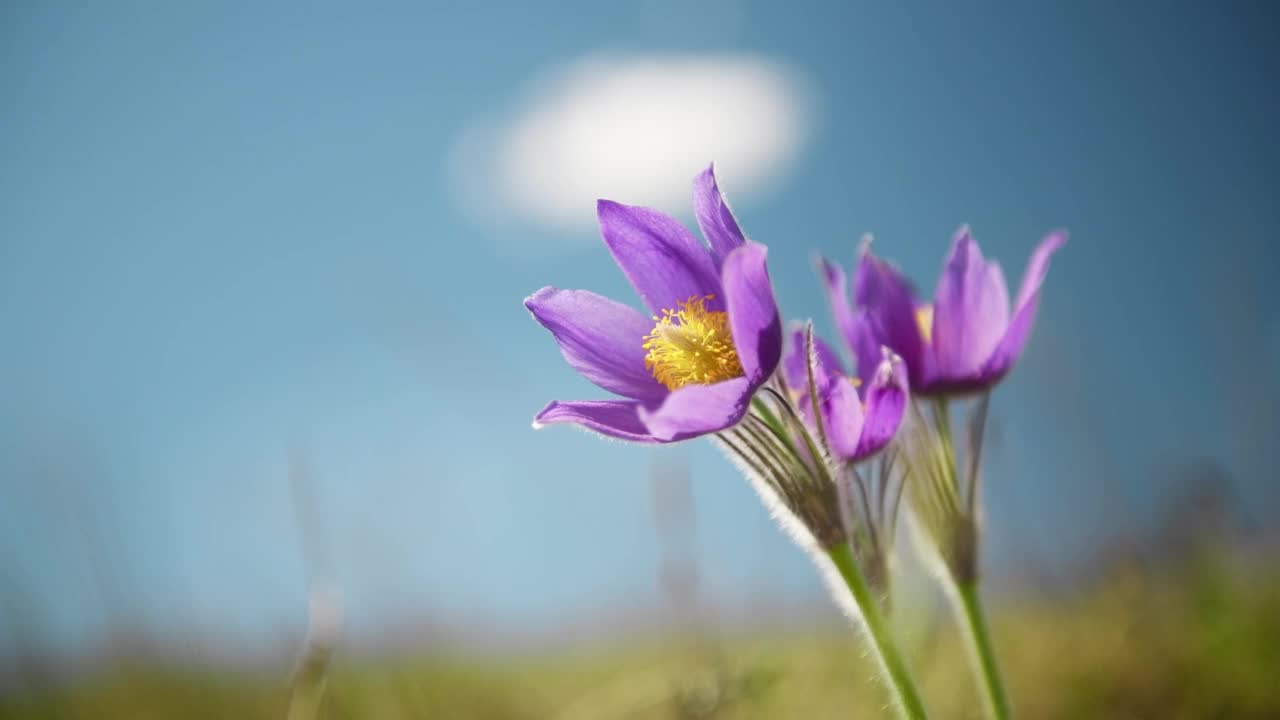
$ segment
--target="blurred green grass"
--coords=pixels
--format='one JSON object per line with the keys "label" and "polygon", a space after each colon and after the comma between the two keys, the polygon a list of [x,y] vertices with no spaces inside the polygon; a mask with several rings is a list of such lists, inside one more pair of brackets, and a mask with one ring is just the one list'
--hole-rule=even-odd
{"label": "blurred green grass", "polygon": [[[294,681],[306,691],[326,682],[318,711],[290,709],[289,677],[120,666],[74,684],[0,697],[0,718],[279,718],[312,715],[323,718],[556,718],[878,718],[884,701],[858,642],[846,626],[833,625],[820,631],[749,636],[652,638],[599,650],[485,658],[428,656],[376,663],[344,661],[340,654],[330,663],[299,672]],[[1110,573],[1087,589],[1048,598],[995,605],[996,641],[1019,718],[1277,718],[1280,711],[1280,573],[1230,568],[1220,559],[1204,559],[1170,576],[1134,568]],[[979,717],[960,642],[946,618],[939,618],[932,631],[908,633],[915,666],[936,718]]]}

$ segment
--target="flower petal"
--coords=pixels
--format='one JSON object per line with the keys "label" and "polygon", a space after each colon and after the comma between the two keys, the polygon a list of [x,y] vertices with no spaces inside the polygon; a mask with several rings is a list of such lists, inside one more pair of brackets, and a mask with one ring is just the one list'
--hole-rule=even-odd
{"label": "flower petal", "polygon": [[655,314],[677,307],[678,303],[696,296],[715,295],[707,304],[708,309],[724,310],[719,274],[708,250],[681,223],[658,211],[641,207],[628,206],[601,199],[597,204],[598,217],[603,238],[612,255],[647,307]]}
{"label": "flower petal", "polygon": [[[913,386],[923,386],[927,379],[929,370],[926,366],[924,347],[916,317],[917,302],[912,288],[899,271],[872,253],[869,244],[864,244],[856,273],[854,293],[856,305],[867,310],[867,328],[873,332],[879,344],[888,346],[904,359]],[[864,368],[859,368],[861,374],[869,371]]]}
{"label": "flower petal", "polygon": [[744,373],[754,388],[764,381],[774,372],[780,360],[782,347],[782,328],[766,263],[767,248],[761,244],[749,242],[730,253],[724,262],[722,276],[731,335]]}
{"label": "flower petal", "polygon": [[[868,383],[873,377],[883,357],[881,338],[886,334],[875,326],[874,316],[865,308],[859,308],[854,312],[852,324],[852,348],[855,358],[856,366],[853,375],[863,381],[863,394]],[[927,355],[922,354],[921,363],[927,363]]]}
{"label": "flower petal", "polygon": [[[805,349],[806,330],[802,325],[792,329],[790,345],[783,359],[784,378],[789,388],[799,392],[807,392],[807,359]],[[843,373],[842,365],[838,356],[826,342],[815,336],[813,340],[815,353],[818,360],[818,366],[825,375],[832,376]]]}
{"label": "flower petal", "polygon": [[635,309],[594,293],[582,290],[562,290],[546,286],[525,300],[525,306],[539,323],[549,330],[555,338],[566,361],[583,376],[603,389],[627,397],[642,400],[656,400],[666,395],[668,390],[655,379],[644,363],[643,339],[654,323]]}
{"label": "flower petal", "polygon": [[709,385],[692,384],[671,392],[659,407],[653,410],[643,407],[639,408],[640,419],[650,434],[660,442],[669,442],[687,439],[725,429],[739,422],[745,413],[750,402],[754,389],[748,378],[740,377]]}
{"label": "flower petal", "polygon": [[993,380],[1006,374],[1022,351],[1033,327],[1037,309],[1040,289],[1047,275],[1052,255],[1066,243],[1067,235],[1064,231],[1057,231],[1045,237],[1033,253],[1022,280],[1013,317],[1002,339],[982,368],[982,376]]}
{"label": "flower petal", "polygon": [[859,460],[879,451],[892,440],[901,422],[908,398],[907,371],[901,358],[884,347],[884,359],[877,369],[867,388],[866,397],[865,419],[862,427],[857,449],[854,455]]}
{"label": "flower petal", "polygon": [[719,188],[715,177],[713,164],[697,176],[694,181],[694,207],[696,218],[703,235],[709,243],[717,266],[721,265],[730,252],[744,244],[746,240]]}
{"label": "flower petal", "polygon": [[567,423],[575,424],[600,434],[628,441],[644,443],[660,442],[648,432],[638,416],[639,402],[623,400],[606,400],[602,401],[551,402],[535,417],[534,424],[535,430],[547,424]]}
{"label": "flower petal", "polygon": [[985,261],[978,244],[974,241],[967,227],[962,227],[955,236],[952,249],[938,284],[933,311],[932,337],[931,341],[936,374],[943,379],[971,378],[989,357],[1004,335],[1009,323],[1009,299],[1004,277],[999,263]]}
{"label": "flower petal", "polygon": [[1040,243],[1033,252],[1023,276],[1017,296],[1015,307],[1020,311],[1029,304],[1035,301],[1049,269],[1051,259],[1054,253],[1066,244],[1068,235],[1065,231],[1055,231],[1046,236]]}
{"label": "flower petal", "polygon": [[846,377],[835,377],[821,393],[820,408],[823,414],[825,432],[832,453],[847,460],[853,460],[858,458],[860,438],[864,432],[864,415],[862,403],[857,388],[851,379]]}
{"label": "flower petal", "polygon": [[858,328],[854,310],[849,299],[846,274],[841,266],[819,257],[820,267],[820,274],[826,293],[833,319],[838,330],[850,349],[856,353]]}

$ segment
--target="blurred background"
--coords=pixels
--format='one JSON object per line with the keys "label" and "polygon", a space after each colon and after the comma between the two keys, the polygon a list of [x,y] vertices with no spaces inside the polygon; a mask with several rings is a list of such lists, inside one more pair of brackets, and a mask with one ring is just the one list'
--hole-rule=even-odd
{"label": "blurred background", "polygon": [[[557,427],[534,432],[529,421],[547,401],[604,395],[572,371],[520,301],[542,285],[589,289],[633,304],[635,296],[599,241],[593,202],[599,197],[658,207],[692,224],[690,179],[711,160],[747,234],[770,246],[770,270],[786,315],[832,328],[812,266],[816,252],[851,265],[861,234],[931,291],[953,230],[965,222],[1015,285],[1032,247],[1049,229],[1068,227],[1073,240],[1054,260],[1030,348],[993,398],[985,487],[987,588],[1010,691],[1023,717],[1280,717],[1280,527],[1279,523],[1280,317],[1272,283],[1280,267],[1279,16],[1273,3],[797,4],[745,0],[505,3],[107,3],[4,2],[0,13],[0,717],[848,717],[884,706],[860,647],[830,604],[807,558],[778,531],[747,485],[707,441],[647,450]],[[904,541],[896,622],[939,717],[972,717],[976,704],[951,623]]]}

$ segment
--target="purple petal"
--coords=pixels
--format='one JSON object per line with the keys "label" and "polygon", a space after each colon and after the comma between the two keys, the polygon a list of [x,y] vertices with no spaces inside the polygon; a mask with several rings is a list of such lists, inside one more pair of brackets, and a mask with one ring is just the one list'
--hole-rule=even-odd
{"label": "purple petal", "polygon": [[709,243],[717,265],[721,265],[728,254],[745,243],[745,238],[719,188],[715,177],[713,164],[697,176],[694,181],[694,208],[697,221],[704,236]]}
{"label": "purple petal", "polygon": [[1022,351],[1029,336],[1034,322],[1038,304],[1039,292],[1048,271],[1052,255],[1065,244],[1067,237],[1066,232],[1058,231],[1045,237],[1033,253],[1023,277],[1017,297],[1017,302],[1013,317],[1004,336],[982,368],[982,376],[995,380],[1007,373]]}
{"label": "purple petal", "polygon": [[1052,255],[1066,243],[1068,234],[1064,231],[1055,231],[1045,237],[1033,252],[1023,276],[1017,297],[1015,306],[1019,310],[1036,300],[1040,289],[1047,275]]}
{"label": "purple petal", "polygon": [[719,274],[709,252],[690,232],[674,219],[658,211],[641,207],[628,206],[601,199],[597,205],[598,217],[603,238],[615,260],[651,312],[657,314],[693,297],[715,295],[706,305],[711,310],[724,310]]}
{"label": "purple petal", "polygon": [[563,423],[575,424],[604,435],[633,442],[654,443],[659,441],[648,432],[638,415],[640,404],[634,401],[616,400],[605,401],[551,402],[535,417],[534,428],[550,424]]}
{"label": "purple petal", "polygon": [[820,257],[820,274],[826,293],[832,316],[838,330],[850,349],[856,353],[856,346],[858,329],[854,311],[849,298],[846,273],[839,265]]}
{"label": "purple petal", "polygon": [[858,459],[867,457],[879,451],[891,441],[901,422],[908,397],[907,386],[907,373],[902,360],[885,348],[885,359],[879,366],[866,391],[865,419],[854,457]]}
{"label": "purple petal", "polygon": [[864,416],[862,403],[856,387],[850,378],[836,377],[828,386],[820,402],[820,408],[823,414],[824,426],[831,452],[841,458],[852,460],[858,457],[860,438],[864,433]]}
{"label": "purple petal", "polygon": [[[783,360],[784,377],[788,387],[797,391],[807,391],[807,359],[805,351],[805,341],[806,331],[802,325],[794,329],[791,334],[791,342]],[[838,356],[826,342],[814,336],[814,350],[817,356],[819,371],[828,376],[843,374],[842,364]]]}
{"label": "purple petal", "polygon": [[776,370],[781,357],[782,341],[781,323],[766,265],[767,249],[761,244],[749,242],[730,253],[724,262],[722,276],[730,330],[740,363],[746,376],[755,388]]}
{"label": "purple petal", "polygon": [[937,288],[935,299],[931,342],[936,374],[943,378],[966,378],[975,375],[1005,334],[1009,320],[1009,298],[1002,270],[997,263],[985,261],[979,247],[965,226],[958,232]]}
{"label": "purple petal", "polygon": [[[856,305],[866,309],[867,327],[875,336],[878,344],[888,346],[905,360],[913,385],[924,385],[926,373],[923,342],[916,319],[916,297],[905,278],[894,268],[871,253],[869,245],[864,245],[856,272],[854,293]],[[859,368],[859,373],[868,372],[867,368]],[[860,353],[859,361],[864,361]]]}
{"label": "purple petal", "polygon": [[603,389],[626,397],[643,400],[656,400],[666,395],[668,390],[655,379],[644,363],[643,337],[652,329],[653,322],[635,309],[591,292],[580,290],[562,290],[546,286],[525,300],[525,306],[539,323],[549,330],[555,338],[566,361],[583,376]]}
{"label": "purple petal", "polygon": [[[853,375],[863,381],[863,388],[874,377],[876,370],[883,358],[883,353],[881,339],[884,333],[876,328],[874,318],[866,308],[859,308],[854,314],[852,326],[852,347],[855,357],[856,366]],[[920,362],[925,363],[928,356],[922,355]]]}
{"label": "purple petal", "polygon": [[642,407],[638,410],[640,418],[649,433],[660,442],[669,442],[687,439],[725,429],[739,422],[747,410],[754,388],[747,378],[741,377],[709,385],[691,384],[671,392],[660,406],[653,410]]}

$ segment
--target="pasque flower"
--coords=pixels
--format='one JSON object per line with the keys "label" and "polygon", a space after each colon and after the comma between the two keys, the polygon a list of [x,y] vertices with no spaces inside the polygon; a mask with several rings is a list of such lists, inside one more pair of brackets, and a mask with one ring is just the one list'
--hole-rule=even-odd
{"label": "pasque flower", "polygon": [[[896,710],[903,718],[924,718],[927,713],[910,673],[890,634],[883,612],[888,607],[889,551],[902,484],[895,481],[891,451],[883,452],[897,429],[908,401],[903,362],[886,350],[861,394],[856,380],[843,374],[835,354],[814,336],[811,322],[793,334],[793,343],[782,371],[762,388],[741,424],[714,436],[752,483],[768,507],[801,547],[809,551],[835,590],[836,599],[861,621],[892,691]],[[839,588],[848,588],[848,599]]]}
{"label": "pasque flower", "polygon": [[[990,716],[995,720],[1008,718],[1009,707],[979,597],[979,549],[981,534],[980,482],[983,441],[990,389],[1010,371],[1030,335],[1051,257],[1067,240],[1064,232],[1050,233],[1033,252],[1011,310],[1002,267],[985,259],[966,226],[956,234],[931,304],[919,302],[908,281],[894,268],[871,253],[868,242],[861,249],[854,284],[855,309],[849,303],[844,272],[836,265],[823,261],[822,277],[835,320],[861,365],[875,361],[883,344],[900,354],[907,364],[912,394],[909,420],[895,442],[906,468],[908,495],[919,535],[936,553],[938,576],[948,590],[967,636],[976,673],[981,680]],[[953,432],[952,400],[958,396],[974,397],[963,434]]]}
{"label": "pasque flower", "polygon": [[853,463],[867,459],[882,450],[893,438],[903,417],[908,398],[906,369],[900,357],[882,347],[882,358],[874,365],[864,366],[865,378],[846,374],[836,353],[821,338],[813,337],[812,372],[818,401],[814,404],[809,391],[809,351],[806,345],[806,329],[796,327],[792,332],[792,341],[783,361],[783,368],[788,388],[797,396],[796,403],[806,423],[816,426],[813,415],[815,405],[821,416],[822,428],[829,450],[836,460]]}
{"label": "pasque flower", "polygon": [[884,557],[882,535],[846,518],[843,502],[850,478],[859,479],[855,462],[876,455],[892,438],[907,403],[902,363],[887,353],[869,374],[867,387],[861,392],[825,348],[820,362],[810,324],[803,333],[803,350],[789,362],[791,383],[777,371],[782,355],[782,329],[762,245],[746,240],[719,189],[711,166],[694,179],[695,216],[708,245],[701,243],[677,221],[658,211],[601,200],[596,207],[604,242],[652,315],[587,291],[543,288],[525,300],[526,309],[554,336],[566,361],[587,379],[621,398],[589,401],[553,401],[535,417],[534,426],[568,422],[605,435],[634,442],[665,443],[711,434],[801,546],[806,548],[866,630],[902,718],[925,718],[923,703],[880,610],[884,563],[867,560]]}
{"label": "pasque flower", "polygon": [[683,440],[719,431],[739,423],[756,392],[776,370],[781,355],[782,329],[766,265],[766,247],[746,239],[718,188],[713,167],[709,167],[694,179],[694,210],[708,248],[675,219],[655,210],[600,200],[596,206],[604,243],[652,315],[586,290],[541,289],[525,300],[526,309],[554,336],[566,361],[587,379],[622,399],[550,402],[535,418],[534,424],[571,423],[608,436],[636,442],[659,443]]}
{"label": "pasque flower", "polygon": [[[956,233],[931,305],[920,302],[903,274],[871,252],[869,241],[861,246],[854,286],[856,308],[849,303],[844,273],[838,266],[823,260],[821,274],[836,323],[860,365],[869,367],[878,362],[884,345],[898,353],[906,363],[911,388],[910,420],[897,440],[914,479],[909,483],[915,513],[930,532],[950,573],[963,582],[976,582],[980,516],[978,503],[982,441],[990,389],[1009,372],[1029,337],[1051,257],[1067,241],[1065,232],[1052,232],[1035,248],[1011,311],[1000,264],[985,259],[966,226]],[[950,398],[970,395],[976,398],[962,439],[952,433]],[[965,441],[964,457],[960,457],[958,439]]]}
{"label": "pasque flower", "polygon": [[807,326],[793,329],[789,350],[783,355],[783,375],[805,425],[822,440],[830,460],[830,474],[838,489],[837,500],[843,509],[842,525],[872,589],[878,593],[883,604],[888,605],[889,570],[902,484],[895,450],[888,449],[903,420],[909,399],[906,369],[900,357],[883,347],[880,363],[864,369],[864,378],[845,374],[838,355]]}
{"label": "pasque flower", "polygon": [[932,303],[922,302],[899,271],[872,253],[868,242],[863,245],[856,270],[854,292],[855,309],[850,305],[844,271],[837,265],[824,260],[821,274],[836,323],[860,364],[878,362],[881,345],[890,347],[904,359],[908,369],[912,393],[925,396],[965,394],[984,390],[1002,380],[1023,350],[1034,323],[1040,290],[1048,271],[1051,257],[1066,241],[1065,232],[1054,232],[1045,237],[1033,252],[1011,311],[1003,270],[996,261],[986,261],[967,227],[962,227],[956,234]]}

